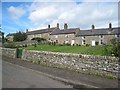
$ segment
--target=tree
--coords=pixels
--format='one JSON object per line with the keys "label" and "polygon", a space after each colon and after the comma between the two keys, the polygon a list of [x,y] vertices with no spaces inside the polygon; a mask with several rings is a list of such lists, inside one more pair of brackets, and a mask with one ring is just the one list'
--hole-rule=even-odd
{"label": "tree", "polygon": [[118,38],[115,38],[110,40],[112,45],[112,49],[111,53],[116,57],[120,58],[120,42],[116,39]]}
{"label": "tree", "polygon": [[4,44],[5,40],[3,31],[2,33],[2,44]]}
{"label": "tree", "polygon": [[112,54],[114,54],[114,56],[120,58],[120,42],[115,42],[117,43],[113,46],[112,50]]}
{"label": "tree", "polygon": [[34,40],[38,42],[39,43],[43,43],[41,42],[48,41],[46,39],[37,37],[30,40]]}
{"label": "tree", "polygon": [[20,32],[16,32],[18,33],[14,34],[13,41],[18,42],[23,41],[27,39],[27,34],[23,32],[18,31]]}

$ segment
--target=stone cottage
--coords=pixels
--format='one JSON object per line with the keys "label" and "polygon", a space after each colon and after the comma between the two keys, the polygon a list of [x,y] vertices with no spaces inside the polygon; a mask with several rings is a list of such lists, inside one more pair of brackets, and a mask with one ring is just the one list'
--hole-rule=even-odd
{"label": "stone cottage", "polygon": [[[108,28],[103,28],[95,29],[95,27],[96,26],[92,25],[91,29],[86,30],[82,30],[79,28],[69,28],[67,23],[64,24],[64,29],[60,29],[59,24],[58,22],[57,25],[58,26],[51,28],[49,24],[48,27],[49,28],[44,29],[29,31],[26,32],[27,36],[28,36],[27,39],[28,41],[32,39],[32,38],[41,37],[39,38],[44,38],[51,42],[55,42],[59,44],[66,44],[77,45],[75,44],[82,45],[93,45],[91,46],[100,45],[107,44],[107,45],[111,44],[111,40],[114,39],[118,40],[120,43],[120,27],[112,27],[112,25],[110,22]],[[13,37],[13,34],[9,34],[8,33],[7,38],[8,36],[11,41]]]}

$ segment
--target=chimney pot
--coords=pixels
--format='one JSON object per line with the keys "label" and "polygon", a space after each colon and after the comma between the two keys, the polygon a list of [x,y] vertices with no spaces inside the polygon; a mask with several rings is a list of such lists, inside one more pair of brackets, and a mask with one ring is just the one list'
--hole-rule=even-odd
{"label": "chimney pot", "polygon": [[59,29],[59,23],[57,23],[57,29]]}
{"label": "chimney pot", "polygon": [[48,25],[48,29],[50,29],[50,25]]}
{"label": "chimney pot", "polygon": [[112,28],[112,24],[110,22],[109,24],[109,29],[111,29]]}
{"label": "chimney pot", "polygon": [[95,27],[96,26],[92,25],[92,29],[95,29]]}

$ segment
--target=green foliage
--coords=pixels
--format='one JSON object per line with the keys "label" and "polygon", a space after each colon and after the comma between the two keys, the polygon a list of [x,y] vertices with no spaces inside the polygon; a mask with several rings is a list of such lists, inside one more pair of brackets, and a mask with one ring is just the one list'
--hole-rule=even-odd
{"label": "green foliage", "polygon": [[116,45],[116,43],[117,39],[115,38],[110,40],[112,45]]}
{"label": "green foliage", "polygon": [[1,32],[2,37],[0,39],[0,43],[1,41],[3,45],[5,41],[4,37],[4,34],[5,33]]}
{"label": "green foliage", "polygon": [[103,47],[103,55],[107,56],[111,56],[112,55],[111,51],[112,53],[112,48],[106,45],[104,46]]}
{"label": "green foliage", "polygon": [[87,54],[90,55],[103,55],[101,56],[107,55],[111,55],[110,52],[112,48],[112,46],[106,46],[107,49],[109,53],[110,54],[106,53],[108,54],[104,53],[103,54],[104,48],[104,46],[97,46],[93,47],[89,46],[90,47],[84,46],[76,46],[72,47],[74,46],[60,45],[54,45],[56,46],[52,45],[37,45],[37,47],[31,46],[29,46],[25,49],[31,50],[46,51],[56,52],[71,53]]}
{"label": "green foliage", "polygon": [[36,38],[32,38],[31,40],[35,40],[39,43],[43,42],[44,41],[48,41],[46,39],[37,37]]}
{"label": "green foliage", "polygon": [[114,54],[114,56],[120,58],[120,42],[115,42],[117,43],[113,46],[112,50],[112,54]]}
{"label": "green foliage", "polygon": [[16,48],[16,47],[15,43],[5,43],[4,46],[6,48]]}
{"label": "green foliage", "polygon": [[20,32],[21,31],[17,32],[18,33],[14,34],[13,41],[18,42],[19,42],[23,41],[27,39],[27,37],[26,33]]}

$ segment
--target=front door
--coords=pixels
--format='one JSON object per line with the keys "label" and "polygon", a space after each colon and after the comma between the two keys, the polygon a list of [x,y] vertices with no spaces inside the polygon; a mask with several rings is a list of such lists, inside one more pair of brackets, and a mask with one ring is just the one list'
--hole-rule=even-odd
{"label": "front door", "polygon": [[75,43],[75,40],[72,40],[71,43],[72,47]]}

